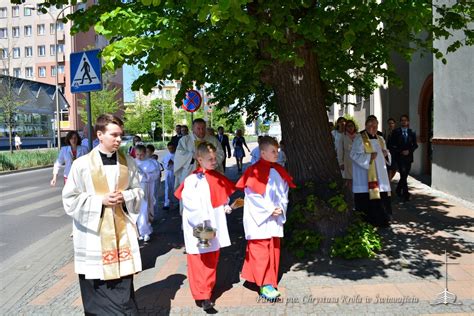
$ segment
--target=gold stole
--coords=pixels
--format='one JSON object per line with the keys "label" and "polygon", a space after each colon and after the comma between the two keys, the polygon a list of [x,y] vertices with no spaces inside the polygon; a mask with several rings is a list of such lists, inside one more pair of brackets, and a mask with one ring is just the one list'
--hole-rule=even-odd
{"label": "gold stole", "polygon": [[[136,273],[130,241],[127,231],[127,221],[121,204],[114,207],[104,206],[99,230],[101,241],[101,245],[104,280],[118,279],[124,276]],[[106,176],[98,149],[93,149],[89,155],[91,166],[91,174],[94,187],[95,193],[99,195],[104,195],[110,192]],[[128,168],[125,156],[121,153],[117,152],[118,156],[119,168],[118,182],[115,189],[121,191],[127,189],[129,180],[128,177]]]}
{"label": "gold stole", "polygon": [[[368,178],[369,200],[381,199],[380,194],[376,168],[375,159],[370,161],[368,172]],[[369,138],[367,132],[362,132],[362,137],[364,148],[365,153],[370,154],[377,152],[373,149]],[[382,149],[385,149],[383,142],[377,134],[377,138]]]}

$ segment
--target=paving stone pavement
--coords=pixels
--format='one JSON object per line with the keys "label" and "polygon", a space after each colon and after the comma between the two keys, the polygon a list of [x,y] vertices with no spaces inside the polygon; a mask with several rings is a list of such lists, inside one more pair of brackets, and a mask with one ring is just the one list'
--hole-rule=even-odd
{"label": "paving stone pavement", "polygon": [[[407,203],[400,203],[394,198],[394,219],[391,229],[380,230],[384,244],[383,250],[374,260],[352,260],[330,259],[317,256],[308,261],[299,261],[282,251],[279,288],[283,295],[276,303],[260,300],[254,287],[243,282],[239,276],[245,251],[241,209],[233,212],[228,219],[232,245],[222,249],[218,268],[217,281],[213,297],[216,303],[214,313],[237,315],[417,315],[433,314],[446,315],[458,314],[474,315],[474,256],[472,252],[474,241],[473,209],[449,199],[410,177],[410,186],[414,197]],[[135,292],[141,315],[200,315],[205,314],[193,301],[189,288],[179,214],[176,208],[158,215],[154,225],[155,232],[150,241],[141,245],[143,271],[135,277]],[[0,310],[3,315],[83,315],[77,278],[73,270],[72,243],[70,249],[38,280],[32,283],[29,292],[7,310]],[[448,289],[457,295],[457,305],[431,305],[436,297],[445,287],[444,253],[447,249],[450,263],[448,273]],[[235,180],[238,176],[234,165],[227,174]]]}

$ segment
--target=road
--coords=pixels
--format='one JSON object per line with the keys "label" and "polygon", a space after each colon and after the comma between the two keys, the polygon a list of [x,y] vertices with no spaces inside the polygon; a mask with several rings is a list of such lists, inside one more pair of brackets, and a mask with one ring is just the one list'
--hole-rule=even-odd
{"label": "road", "polygon": [[[71,221],[70,217],[66,215],[62,206],[61,195],[62,186],[61,182],[55,187],[51,187],[49,183],[52,173],[52,168],[36,170],[5,175],[0,177],[0,247],[2,254],[0,258],[0,263],[24,249],[28,246],[57,230],[67,225],[71,225]],[[68,235],[63,238],[69,238]]]}

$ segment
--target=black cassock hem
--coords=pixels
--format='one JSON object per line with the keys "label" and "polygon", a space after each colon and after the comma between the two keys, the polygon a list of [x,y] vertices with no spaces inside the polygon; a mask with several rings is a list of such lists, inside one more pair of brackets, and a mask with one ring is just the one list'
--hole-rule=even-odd
{"label": "black cassock hem", "polygon": [[373,200],[369,200],[369,192],[365,193],[354,193],[354,200],[356,211],[361,212],[365,221],[375,226],[380,227],[385,227],[389,226],[390,218],[392,214],[391,203],[391,199],[387,192],[380,192],[381,199]]}
{"label": "black cassock hem", "polygon": [[79,281],[83,305],[85,315],[138,315],[138,308],[135,299],[133,281],[133,275],[123,277],[119,279],[112,280],[86,279],[83,274],[79,274]]}

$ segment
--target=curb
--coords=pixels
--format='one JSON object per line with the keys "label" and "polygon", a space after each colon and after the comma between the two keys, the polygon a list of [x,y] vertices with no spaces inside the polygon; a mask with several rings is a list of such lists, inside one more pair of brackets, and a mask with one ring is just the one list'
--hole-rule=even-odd
{"label": "curb", "polygon": [[1,171],[0,172],[0,176],[13,174],[15,173],[19,173],[24,172],[31,171],[53,167],[52,163],[51,165],[41,166],[28,168],[15,170]]}

